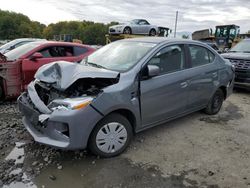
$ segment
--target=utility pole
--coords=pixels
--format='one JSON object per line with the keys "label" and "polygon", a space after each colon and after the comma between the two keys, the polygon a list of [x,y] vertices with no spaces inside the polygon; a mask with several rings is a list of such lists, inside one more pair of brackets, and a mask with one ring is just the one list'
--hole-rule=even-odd
{"label": "utility pole", "polygon": [[176,32],[177,28],[178,16],[178,11],[176,11],[176,16],[175,25],[174,38],[176,38]]}

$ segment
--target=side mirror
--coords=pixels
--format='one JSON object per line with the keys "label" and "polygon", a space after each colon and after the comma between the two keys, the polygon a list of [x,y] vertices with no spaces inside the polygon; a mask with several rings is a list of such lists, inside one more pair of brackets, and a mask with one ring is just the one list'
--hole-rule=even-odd
{"label": "side mirror", "polygon": [[160,71],[160,68],[158,66],[154,65],[147,65],[142,71],[141,75],[141,79],[144,80],[154,77],[158,75],[159,75]]}
{"label": "side mirror", "polygon": [[43,58],[43,55],[41,53],[37,52],[35,52],[30,58],[30,60],[34,61],[40,58]]}
{"label": "side mirror", "polygon": [[148,68],[148,76],[150,77],[154,77],[158,75],[159,75],[160,71],[160,68],[158,66],[154,65],[149,65],[147,66]]}

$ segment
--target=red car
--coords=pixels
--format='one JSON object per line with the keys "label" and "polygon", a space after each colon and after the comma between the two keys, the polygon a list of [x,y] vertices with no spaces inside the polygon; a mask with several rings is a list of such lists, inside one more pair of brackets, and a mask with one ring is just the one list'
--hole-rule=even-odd
{"label": "red car", "polygon": [[26,44],[15,49],[5,54],[0,54],[0,101],[5,99],[12,98],[19,96],[21,92],[25,90],[27,86],[33,79],[34,75],[39,67],[45,64],[60,60],[72,62],[78,62],[96,50],[86,45],[71,43],[62,42],[46,41],[40,41]]}

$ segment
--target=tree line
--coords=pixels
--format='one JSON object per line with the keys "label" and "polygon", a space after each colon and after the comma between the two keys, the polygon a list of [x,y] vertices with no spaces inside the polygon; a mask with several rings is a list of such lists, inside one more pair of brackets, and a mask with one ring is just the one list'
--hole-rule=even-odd
{"label": "tree line", "polygon": [[45,38],[49,40],[53,39],[55,35],[67,34],[72,35],[74,39],[78,39],[82,41],[86,44],[98,44],[102,45],[105,44],[105,35],[108,31],[108,27],[112,25],[118,24],[118,22],[112,22],[107,24],[101,23],[97,23],[90,21],[64,21],[53,24],[49,24],[48,26],[36,21],[32,21],[26,16],[22,14],[18,13],[0,10],[0,40],[12,40],[18,38]]}

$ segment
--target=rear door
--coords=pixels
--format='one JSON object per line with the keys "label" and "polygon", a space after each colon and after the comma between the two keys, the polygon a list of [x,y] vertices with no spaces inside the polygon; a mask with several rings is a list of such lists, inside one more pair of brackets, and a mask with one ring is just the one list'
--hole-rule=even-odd
{"label": "rear door", "polygon": [[149,126],[155,123],[158,123],[167,119],[178,115],[184,112],[187,104],[188,86],[186,81],[188,77],[185,71],[186,67],[186,55],[184,45],[180,44],[165,47],[155,54],[155,56],[149,61],[147,65],[157,65],[160,69],[160,75],[145,80],[141,79],[140,85],[141,97],[141,108],[142,126]]}
{"label": "rear door", "polygon": [[202,46],[196,45],[189,45],[188,49],[189,49],[191,67],[192,67],[189,71],[190,78],[189,81],[189,97],[188,108],[190,109],[194,109],[206,106],[214,91],[214,89],[219,82],[218,81],[218,67],[216,63],[215,62],[215,54],[208,49]]}
{"label": "rear door", "polygon": [[23,81],[25,85],[29,84],[34,78],[34,76],[39,67],[43,66],[42,65],[56,61],[64,60],[65,61],[69,61],[71,62],[76,61],[76,57],[74,55],[73,46],[48,46],[50,47],[45,47],[36,51],[37,52],[41,53],[43,56],[42,58],[35,59],[31,59],[31,58],[33,54],[29,57],[23,60],[22,65],[22,67]]}

